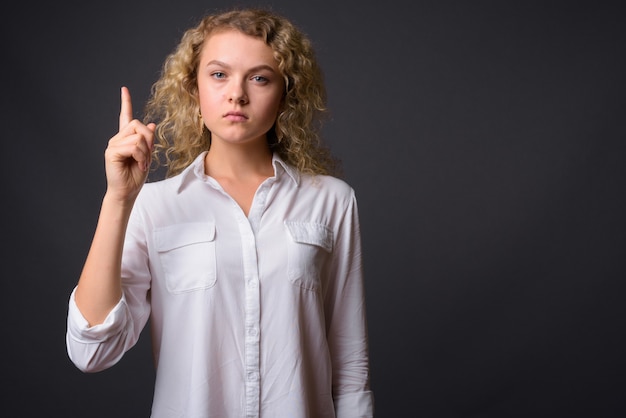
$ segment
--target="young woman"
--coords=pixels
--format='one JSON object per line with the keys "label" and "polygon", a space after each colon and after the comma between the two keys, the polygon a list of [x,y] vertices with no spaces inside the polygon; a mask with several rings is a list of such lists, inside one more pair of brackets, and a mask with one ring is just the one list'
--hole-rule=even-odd
{"label": "young woman", "polygon": [[[67,339],[68,354],[79,369],[92,373],[113,366],[135,343],[150,318],[157,372],[151,417],[372,417],[373,399],[369,383],[369,360],[357,206],[353,189],[334,175],[332,158],[317,136],[317,122],[325,107],[324,87],[309,40],[286,19],[263,10],[236,10],[205,17],[198,26],[187,31],[176,50],[166,59],[161,77],[154,85],[144,124],[133,117],[130,92],[122,87],[119,132],[110,140],[105,155],[107,185],[94,238],[80,278],[69,300]],[[162,160],[169,170],[166,180],[145,183],[149,168]]]}

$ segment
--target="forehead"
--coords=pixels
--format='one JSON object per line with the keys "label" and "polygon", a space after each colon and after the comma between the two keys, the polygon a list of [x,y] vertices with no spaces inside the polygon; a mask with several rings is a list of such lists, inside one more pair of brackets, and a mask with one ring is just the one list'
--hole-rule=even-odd
{"label": "forehead", "polygon": [[273,67],[277,67],[278,63],[274,56],[273,49],[261,39],[250,36],[233,29],[217,30],[209,35],[203,45],[200,58],[201,65],[209,62],[215,60],[231,65],[238,64],[247,64],[254,65],[265,64]]}

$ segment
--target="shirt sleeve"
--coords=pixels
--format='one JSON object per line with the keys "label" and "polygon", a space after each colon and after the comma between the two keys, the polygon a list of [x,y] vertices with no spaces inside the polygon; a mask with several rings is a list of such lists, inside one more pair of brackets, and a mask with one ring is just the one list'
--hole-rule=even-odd
{"label": "shirt sleeve", "polygon": [[87,321],[83,316],[75,302],[75,288],[71,293],[68,310],[66,341],[68,355],[77,368],[85,372],[97,372],[112,366],[119,361],[126,349],[127,334],[132,330],[132,324],[127,328],[128,308],[123,297],[108,315],[103,323],[90,327]]}
{"label": "shirt sleeve", "polygon": [[85,372],[96,372],[104,370],[116,364],[129,349],[135,345],[143,328],[147,322],[150,313],[149,294],[150,279],[145,241],[141,226],[131,217],[125,239],[122,266],[122,298],[107,316],[102,324],[90,326],[75,303],[75,287],[71,293],[68,307],[66,340],[66,345],[68,356],[78,369]]}
{"label": "shirt sleeve", "polygon": [[356,199],[352,190],[350,201],[338,231],[333,252],[334,256],[331,264],[329,285],[325,294],[325,307],[330,353],[333,366],[333,395],[337,418],[373,417],[373,394],[370,388],[369,357],[361,245],[360,227]]}

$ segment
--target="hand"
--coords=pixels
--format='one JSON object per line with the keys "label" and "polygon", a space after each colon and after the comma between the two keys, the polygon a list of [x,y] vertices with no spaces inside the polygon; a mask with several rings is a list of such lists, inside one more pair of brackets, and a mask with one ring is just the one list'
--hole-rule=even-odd
{"label": "hand", "polygon": [[129,90],[125,87],[121,88],[121,107],[119,119],[119,132],[109,140],[108,146],[105,152],[105,168],[107,180],[107,193],[120,201],[129,201],[134,200],[146,180],[151,161],[156,124],[152,123],[145,125],[132,117],[132,102]]}

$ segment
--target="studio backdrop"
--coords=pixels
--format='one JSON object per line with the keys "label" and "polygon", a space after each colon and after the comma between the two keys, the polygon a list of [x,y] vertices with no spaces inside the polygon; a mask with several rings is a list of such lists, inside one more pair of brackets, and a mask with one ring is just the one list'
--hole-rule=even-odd
{"label": "studio backdrop", "polygon": [[414,417],[626,417],[626,238],[625,31],[619,2],[313,1],[113,1],[99,2],[16,2],[3,8],[2,39],[3,234],[3,272],[1,282],[3,410],[20,417],[149,417],[154,375],[149,329],[115,368],[95,374],[82,374],[68,359],[65,348],[67,301],[79,275],[94,231],[105,186],[103,155],[108,139],[117,132],[120,86],[129,86],[138,118],[165,59],[185,31],[204,14],[235,6],[267,6],[289,17],[312,39],[323,68],[328,91],[329,118],[323,129],[324,138],[343,163],[344,178],[356,190],[362,228],[372,384],[378,418]]}

